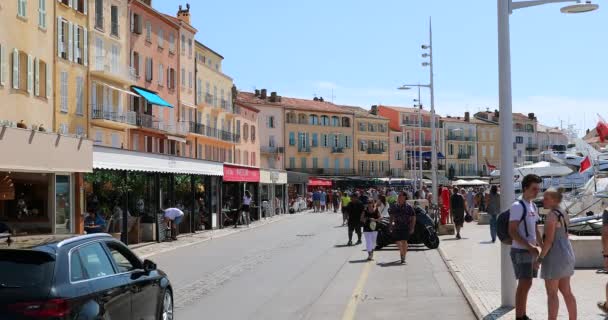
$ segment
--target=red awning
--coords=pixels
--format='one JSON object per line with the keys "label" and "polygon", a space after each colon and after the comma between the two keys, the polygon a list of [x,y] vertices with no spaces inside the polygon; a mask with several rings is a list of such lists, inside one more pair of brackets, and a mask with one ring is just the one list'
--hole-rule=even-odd
{"label": "red awning", "polygon": [[237,166],[229,165],[223,165],[223,181],[230,182],[260,182],[260,172],[258,168],[253,168]]}
{"label": "red awning", "polygon": [[308,184],[310,186],[318,186],[331,187],[332,185],[332,181],[330,180],[314,178],[310,178]]}

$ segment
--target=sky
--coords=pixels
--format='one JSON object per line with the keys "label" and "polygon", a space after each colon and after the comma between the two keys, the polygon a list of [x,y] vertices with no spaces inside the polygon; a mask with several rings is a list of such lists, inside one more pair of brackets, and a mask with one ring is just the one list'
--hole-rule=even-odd
{"label": "sky", "polygon": [[[231,77],[241,92],[264,88],[284,96],[307,98],[318,96],[338,104],[355,105],[368,109],[375,104],[411,106],[418,90],[400,91],[395,89],[402,84],[429,83],[429,69],[422,66],[421,45],[428,43],[429,20],[432,16],[435,86],[435,108],[439,115],[462,116],[465,111],[473,112],[498,109],[498,74],[496,0],[379,0],[373,1],[351,0],[224,0],[220,1],[191,1],[192,24],[198,31],[196,38],[225,57],[222,70]],[[544,125],[555,126],[574,124],[579,130],[595,126],[599,114],[608,119],[608,93],[606,89],[608,70],[608,1],[594,0],[601,8],[593,13],[570,15],[560,13],[561,4],[552,4],[518,10],[511,16],[511,39],[513,111],[526,114],[533,111]],[[185,5],[186,1],[172,0],[153,0],[153,6],[160,11],[175,15],[179,4]],[[422,102],[426,109],[430,105],[429,90],[422,90]]]}

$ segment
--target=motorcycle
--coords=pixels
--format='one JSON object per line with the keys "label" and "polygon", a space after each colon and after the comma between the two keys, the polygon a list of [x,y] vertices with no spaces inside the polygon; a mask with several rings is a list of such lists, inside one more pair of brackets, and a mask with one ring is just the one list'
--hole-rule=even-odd
{"label": "motorcycle", "polygon": [[[414,232],[410,237],[408,244],[424,244],[427,248],[432,249],[438,248],[440,240],[435,227],[435,223],[425,210],[419,207],[415,207],[416,221]],[[376,249],[380,249],[394,242],[390,225],[390,218],[384,218],[377,222],[377,230],[378,232]]]}

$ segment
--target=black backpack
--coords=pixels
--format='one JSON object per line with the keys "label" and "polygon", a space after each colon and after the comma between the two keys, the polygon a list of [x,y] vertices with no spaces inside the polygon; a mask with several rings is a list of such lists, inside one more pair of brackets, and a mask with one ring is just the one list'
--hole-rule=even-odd
{"label": "black backpack", "polygon": [[[501,242],[508,245],[512,245],[512,240],[509,233],[510,215],[510,209],[498,215],[497,222],[497,235]],[[520,220],[520,224],[523,220],[525,229],[526,237],[530,236],[527,229],[527,222],[525,218],[527,215],[527,207],[523,201],[519,199],[519,203],[523,206],[523,212],[522,217]]]}

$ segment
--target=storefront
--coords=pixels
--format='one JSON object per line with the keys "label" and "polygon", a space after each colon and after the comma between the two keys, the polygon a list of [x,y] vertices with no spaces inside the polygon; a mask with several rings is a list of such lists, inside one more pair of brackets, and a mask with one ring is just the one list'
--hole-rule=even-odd
{"label": "storefront", "polygon": [[85,188],[87,195],[87,206],[105,218],[108,225],[108,232],[121,234],[121,238],[129,243],[164,240],[163,228],[158,227],[162,217],[162,208],[177,207],[186,213],[179,231],[183,233],[219,227],[220,197],[219,187],[223,170],[221,163],[178,157],[162,154],[145,153],[95,146],[93,154],[94,172],[85,176]]}
{"label": "storefront", "polygon": [[261,212],[260,201],[258,191],[260,179],[260,168],[224,164],[223,169],[222,198],[222,208],[221,225],[224,227],[234,223],[234,220],[242,204],[242,200],[246,190],[249,191],[252,197],[252,201],[250,207],[251,220],[259,220],[261,216]]}
{"label": "storefront", "polygon": [[307,186],[309,179],[309,175],[305,173],[294,172],[292,171],[288,171],[287,174],[288,198],[289,203],[291,203],[297,199],[298,197],[302,197],[306,200]]}
{"label": "storefront", "polygon": [[6,126],[0,126],[0,212],[0,221],[8,226],[15,235],[81,233],[83,205],[82,184],[82,174],[92,170],[92,142],[86,139]]}
{"label": "storefront", "polygon": [[333,184],[331,180],[327,179],[315,178],[310,177],[308,183],[308,190],[311,191],[318,189],[331,189]]}
{"label": "storefront", "polygon": [[262,217],[266,218],[274,215],[286,213],[287,204],[286,199],[287,172],[283,171],[266,169],[260,169],[260,190],[259,203],[261,203],[261,209]]}

